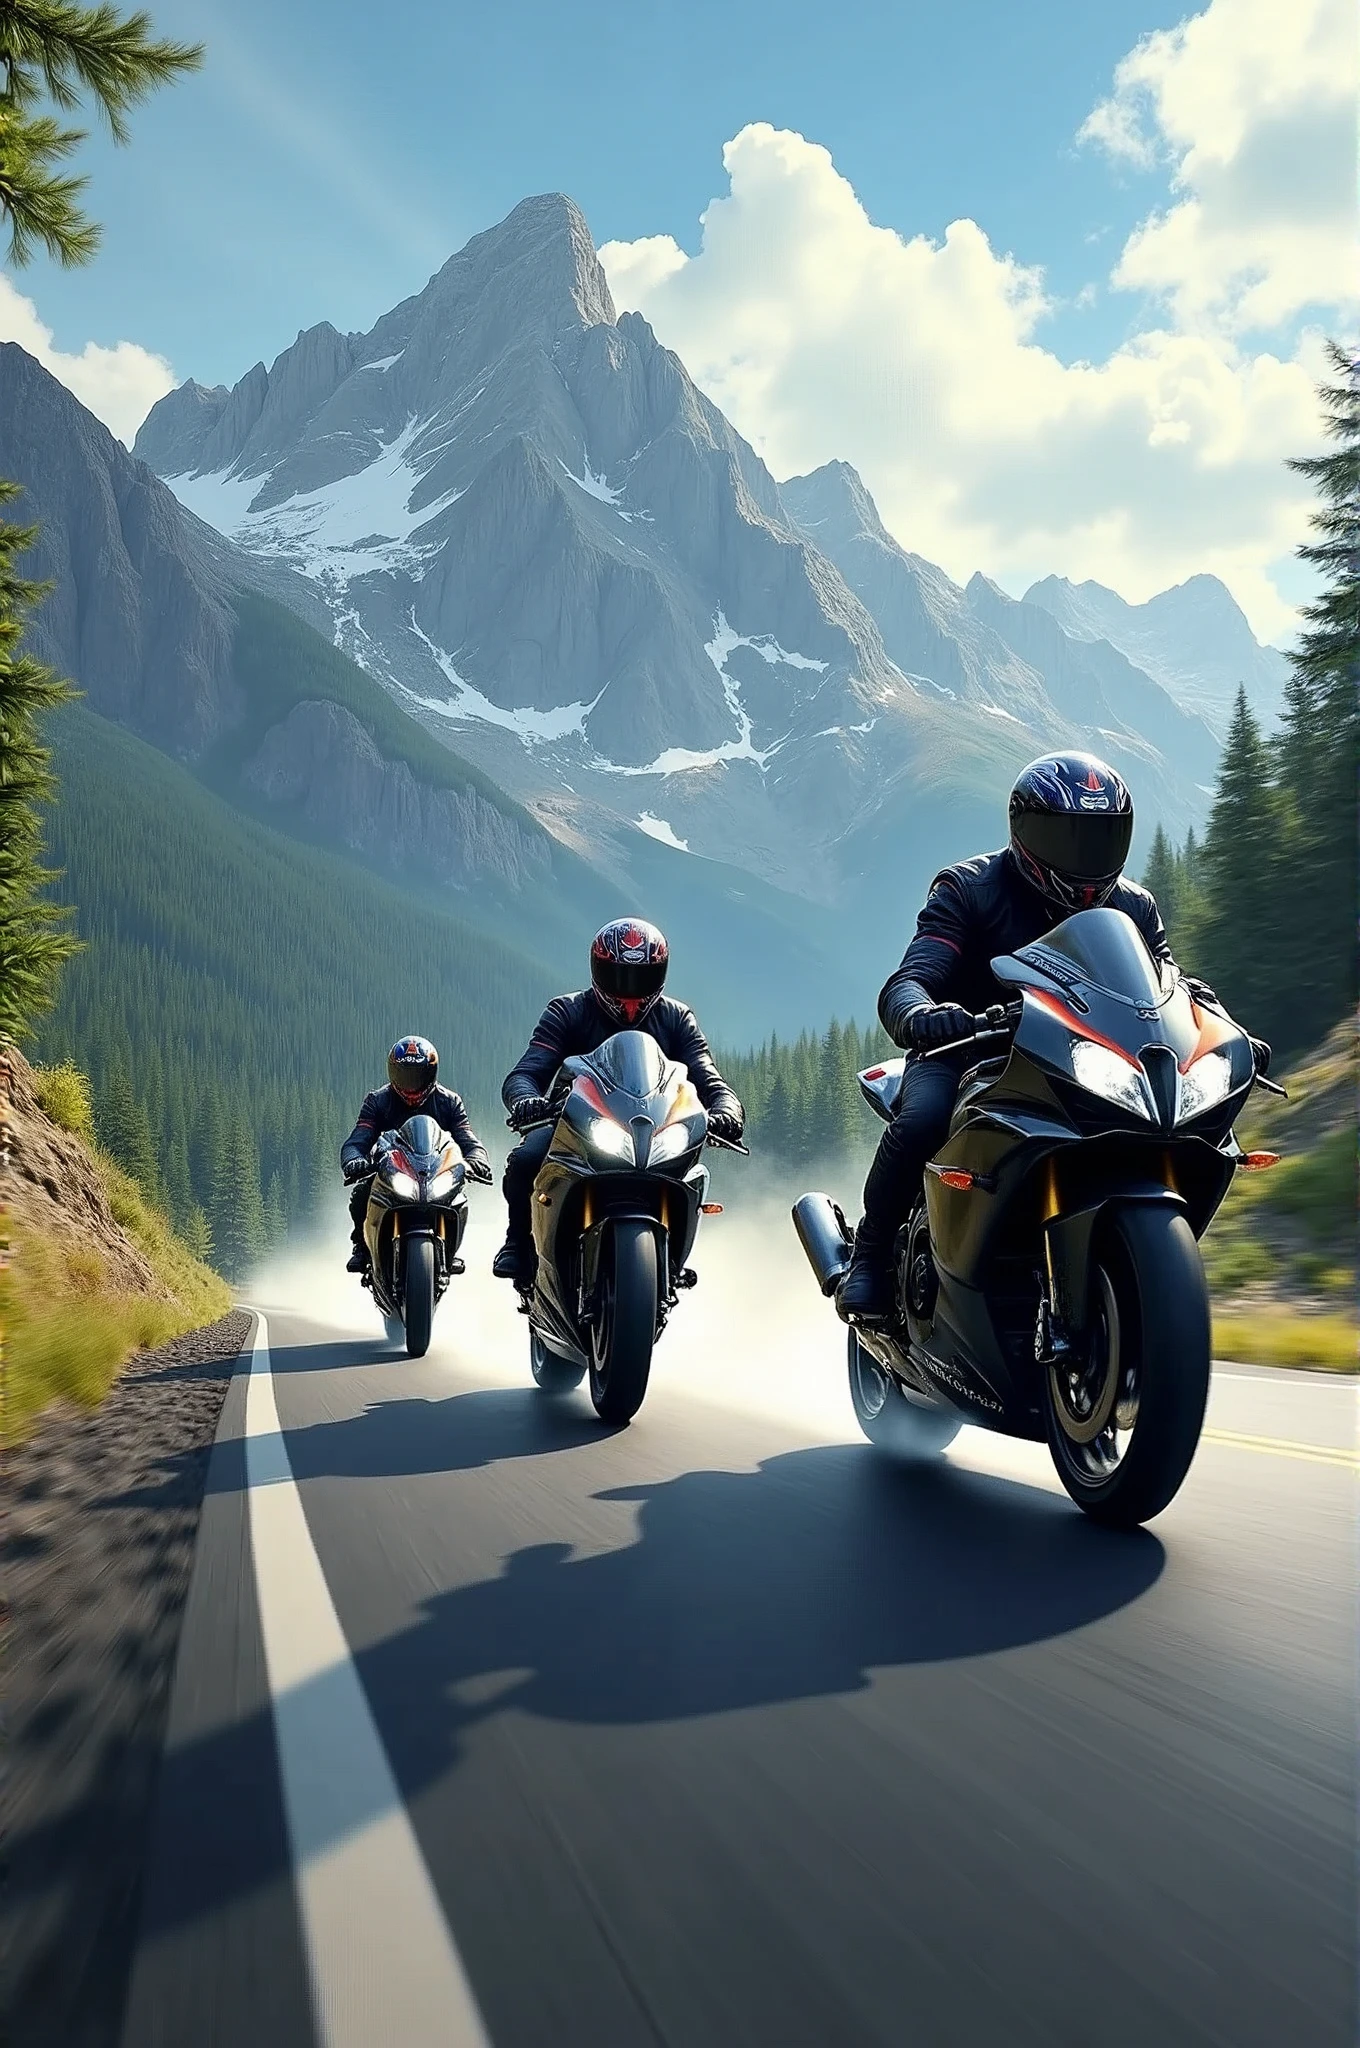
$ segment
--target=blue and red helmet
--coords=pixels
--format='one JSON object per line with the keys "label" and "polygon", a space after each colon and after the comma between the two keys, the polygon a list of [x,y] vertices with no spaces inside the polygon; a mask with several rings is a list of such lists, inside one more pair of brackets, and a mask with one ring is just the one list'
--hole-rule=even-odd
{"label": "blue and red helmet", "polygon": [[605,924],[595,936],[591,950],[591,976],[595,996],[609,1017],[627,1028],[636,1028],[654,1006],[665,984],[669,956],[667,941],[658,928],[643,920],[624,918]]}
{"label": "blue and red helmet", "polygon": [[1009,800],[1010,849],[1021,874],[1063,915],[1105,904],[1121,876],[1131,845],[1134,815],[1131,795],[1119,774],[1089,753],[1063,752],[1039,758],[1020,771]]}
{"label": "blue and red helmet", "polygon": [[388,1057],[389,1084],[407,1106],[416,1107],[427,1097],[436,1083],[439,1057],[435,1046],[427,1039],[417,1036],[408,1036],[396,1041]]}

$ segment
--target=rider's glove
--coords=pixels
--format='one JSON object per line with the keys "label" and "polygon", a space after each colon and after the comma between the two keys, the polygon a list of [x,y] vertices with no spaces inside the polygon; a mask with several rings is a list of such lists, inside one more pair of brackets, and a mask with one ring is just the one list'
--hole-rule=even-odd
{"label": "rider's glove", "polygon": [[467,1171],[469,1178],[478,1183],[491,1184],[494,1180],[494,1175],[488,1158],[484,1155],[475,1155],[467,1160]]}
{"label": "rider's glove", "polygon": [[342,1175],[346,1184],[352,1184],[372,1174],[374,1170],[372,1160],[365,1156],[361,1156],[342,1161]]}
{"label": "rider's glove", "polygon": [[741,1141],[745,1123],[741,1116],[727,1111],[718,1110],[708,1113],[708,1135],[734,1145]]}
{"label": "rider's glove", "polygon": [[1182,981],[1195,1002],[1217,1005],[1219,1000],[1214,989],[1200,978],[1189,975],[1182,975]]}
{"label": "rider's glove", "polygon": [[1272,1055],[1272,1049],[1268,1041],[1249,1036],[1256,1072],[1260,1074],[1268,1074]]}
{"label": "rider's glove", "polygon": [[552,1106],[548,1099],[542,1096],[527,1096],[517,1100],[509,1110],[509,1124],[517,1131],[522,1131],[529,1126],[546,1122],[552,1113]]}
{"label": "rider's glove", "polygon": [[947,1003],[934,1003],[913,1009],[906,1018],[906,1041],[909,1048],[918,1052],[972,1037],[975,1032],[973,1013],[959,1005]]}

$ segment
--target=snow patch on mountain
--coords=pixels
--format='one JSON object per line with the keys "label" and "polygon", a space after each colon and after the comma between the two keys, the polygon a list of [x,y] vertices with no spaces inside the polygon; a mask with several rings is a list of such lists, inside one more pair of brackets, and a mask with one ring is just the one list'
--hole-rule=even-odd
{"label": "snow patch on mountain", "polygon": [[655,816],[649,811],[643,811],[636,820],[638,828],[654,839],[677,850],[687,853],[691,850],[688,841],[679,837],[667,820]]}
{"label": "snow patch on mountain", "polygon": [[603,474],[597,475],[591,471],[588,460],[583,460],[584,475],[577,477],[565,462],[558,458],[560,467],[572,482],[585,493],[614,510],[625,520],[631,522],[633,514],[623,508],[620,502],[621,492],[608,484]]}
{"label": "snow patch on mountain", "polygon": [[211,526],[257,555],[274,557],[337,592],[354,577],[381,568],[401,567],[418,572],[425,553],[411,537],[462,495],[455,490],[414,511],[409,502],[423,476],[408,458],[422,425],[413,417],[371,463],[349,476],[261,510],[251,509],[268,478],[236,476],[231,471],[166,478],[179,501]]}
{"label": "snow patch on mountain", "polygon": [[479,721],[514,733],[527,746],[562,740],[583,733],[585,721],[598,700],[537,710],[531,707],[508,708],[495,704],[458,673],[449,655],[420,628],[412,608],[408,618],[411,626],[457,694],[446,699],[431,698],[401,684],[404,695],[427,711],[454,722]]}

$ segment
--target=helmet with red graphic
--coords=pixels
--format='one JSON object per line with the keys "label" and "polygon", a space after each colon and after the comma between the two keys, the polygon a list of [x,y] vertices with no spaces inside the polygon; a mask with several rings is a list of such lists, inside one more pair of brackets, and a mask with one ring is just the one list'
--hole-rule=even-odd
{"label": "helmet with red graphic", "polygon": [[1112,768],[1087,753],[1063,752],[1039,758],[1022,770],[1011,793],[1009,804],[1010,848],[1022,875],[1063,915],[1104,904],[1119,880],[1130,849],[1133,827],[1133,804],[1124,781]]}
{"label": "helmet with red graphic", "polygon": [[439,1056],[435,1047],[429,1040],[418,1036],[408,1036],[397,1041],[388,1056],[388,1077],[393,1090],[408,1107],[416,1108],[428,1097],[436,1082]]}
{"label": "helmet with red graphic", "polygon": [[595,996],[607,1014],[626,1029],[639,1026],[658,1000],[665,983],[669,957],[667,941],[659,929],[643,920],[624,918],[605,924],[597,933],[591,947],[591,975]]}

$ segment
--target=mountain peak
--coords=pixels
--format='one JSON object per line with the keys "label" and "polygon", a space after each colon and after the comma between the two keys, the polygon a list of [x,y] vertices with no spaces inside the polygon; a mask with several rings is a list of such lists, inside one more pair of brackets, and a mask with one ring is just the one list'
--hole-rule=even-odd
{"label": "mountain peak", "polygon": [[889,540],[873,498],[855,468],[847,461],[836,459],[805,475],[788,479],[779,485],[780,495],[794,523],[821,547],[837,545],[864,534],[885,542]]}
{"label": "mountain peak", "polygon": [[500,222],[476,235],[437,272],[419,298],[433,297],[441,303],[451,294],[482,297],[490,291],[504,305],[513,305],[518,320],[533,327],[614,324],[616,310],[584,215],[577,203],[561,192],[526,197]]}

